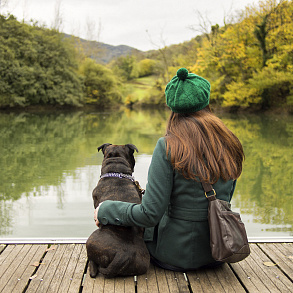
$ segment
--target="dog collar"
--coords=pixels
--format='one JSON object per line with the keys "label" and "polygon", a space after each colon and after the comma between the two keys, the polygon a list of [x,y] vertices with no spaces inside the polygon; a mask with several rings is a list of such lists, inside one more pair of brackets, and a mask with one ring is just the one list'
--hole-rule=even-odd
{"label": "dog collar", "polygon": [[133,176],[127,174],[112,172],[114,173],[106,173],[100,176],[100,179],[108,177],[113,177],[122,179],[125,178],[131,180],[133,182],[135,182],[135,180]]}

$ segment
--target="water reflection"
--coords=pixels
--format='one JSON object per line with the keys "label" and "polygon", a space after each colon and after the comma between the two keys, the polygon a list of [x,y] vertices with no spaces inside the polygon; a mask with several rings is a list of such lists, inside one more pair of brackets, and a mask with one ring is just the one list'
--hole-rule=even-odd
{"label": "water reflection", "polygon": [[245,214],[253,215],[253,223],[259,223],[271,225],[272,226],[264,228],[266,232],[282,232],[293,235],[292,231],[293,215],[293,208],[292,199],[293,193],[290,187],[293,177],[293,154],[292,150],[293,140],[293,122],[292,117],[254,115],[226,121],[227,125],[237,133],[241,140],[245,149],[246,159],[244,167],[244,171],[239,181],[238,188],[239,195],[237,198],[237,204]]}
{"label": "water reflection", "polygon": [[[81,112],[54,114],[0,114],[0,121],[0,183],[0,237],[87,237],[95,227],[92,218],[92,204],[91,193],[98,180],[103,155],[97,152],[97,146],[107,142],[117,144],[134,143],[140,151],[136,156],[135,178],[145,187],[148,168],[152,152],[158,138],[164,134],[165,126],[169,111],[152,110],[135,112],[127,110],[119,112],[99,113],[88,114]],[[240,210],[247,225],[249,236],[288,235],[293,236],[293,215],[292,192],[290,188],[293,172],[292,148],[293,140],[293,118],[289,117],[254,115],[244,116],[222,115],[222,118],[229,128],[237,134],[244,146],[246,157],[243,174],[238,182],[237,191],[232,203],[234,208]]]}

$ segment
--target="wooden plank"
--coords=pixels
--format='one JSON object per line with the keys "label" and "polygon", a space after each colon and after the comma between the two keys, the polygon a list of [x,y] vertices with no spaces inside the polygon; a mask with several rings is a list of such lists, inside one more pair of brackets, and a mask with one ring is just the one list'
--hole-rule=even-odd
{"label": "wooden plank", "polygon": [[282,243],[283,246],[289,251],[292,256],[293,254],[293,243]]}
{"label": "wooden plank", "polygon": [[165,274],[165,270],[159,267],[155,266],[154,267],[155,272],[156,276],[158,289],[159,292],[170,292],[169,289],[168,283]]}
{"label": "wooden plank", "polygon": [[159,293],[156,275],[154,266],[151,264],[146,274],[139,276],[138,275],[137,284],[137,291],[140,292],[144,292]]}
{"label": "wooden plank", "polygon": [[104,283],[104,293],[111,293],[115,292],[115,280],[114,278],[108,279],[110,278],[105,278]]}
{"label": "wooden plank", "polygon": [[[143,293],[144,293],[148,292],[147,283],[147,272],[146,274],[137,276],[137,283],[136,287],[138,292]],[[149,269],[148,272],[150,269],[149,267]],[[150,266],[151,268],[151,265]]]}
{"label": "wooden plank", "polygon": [[[2,290],[8,292],[13,292],[13,289],[16,285],[18,281],[20,281],[21,276],[24,269],[23,266],[27,267],[27,263],[31,260],[32,256],[32,254],[34,254],[36,249],[30,245],[25,245],[28,250],[24,256],[23,261],[20,262],[22,263],[18,263],[18,266],[13,264],[13,262],[11,263],[10,268],[14,268],[14,272],[12,271],[10,276],[6,274],[8,271],[7,269],[4,276],[3,276],[7,282],[5,286],[3,281],[0,284],[0,291]],[[17,255],[14,260],[14,263],[18,257],[19,259],[19,255]]]}
{"label": "wooden plank", "polygon": [[[38,249],[31,260],[30,264],[26,269],[23,274],[20,282],[19,281],[16,287],[15,287],[13,292],[23,292],[23,288],[26,287],[29,282],[30,277],[33,275],[36,269],[35,268],[32,264],[39,262],[40,263],[42,258],[44,254],[46,249],[47,249],[47,245],[42,245],[44,244],[40,245],[37,245]],[[39,269],[39,268],[40,267],[36,268]]]}
{"label": "wooden plank", "polygon": [[[292,283],[283,273],[278,266],[267,266],[266,263],[273,264],[268,256],[264,254],[262,250],[255,244],[250,246],[253,253],[253,258],[255,262],[254,267],[255,271],[258,272],[258,277],[262,279],[263,283],[267,286],[267,288],[273,292],[292,292]],[[274,247],[274,244],[271,245]]]}
{"label": "wooden plank", "polygon": [[81,248],[78,260],[77,259],[77,264],[73,273],[72,279],[70,285],[68,292],[79,292],[84,276],[85,269],[87,261],[87,256],[86,249],[85,245],[78,244],[76,247],[78,248],[80,247]]}
{"label": "wooden plank", "polygon": [[168,285],[170,293],[171,292],[185,292],[182,285],[182,291],[180,291],[177,277],[173,271],[165,270],[165,275]]}
{"label": "wooden plank", "polygon": [[59,291],[62,292],[67,292],[69,288],[72,281],[73,276],[79,257],[82,247],[81,245],[74,245],[74,247],[70,258],[66,269],[64,273],[64,274],[63,278],[59,287]]}
{"label": "wooden plank", "polygon": [[188,284],[184,277],[183,273],[179,273],[163,269],[159,267],[155,266],[151,264],[149,269],[147,273],[143,275],[137,276],[137,292],[177,292],[190,292],[188,288]]}
{"label": "wooden plank", "polygon": [[[282,272],[276,267],[267,267],[262,263],[270,261],[268,257],[264,254],[256,244],[250,244],[251,251],[251,255],[246,259],[236,264],[231,264],[231,266],[238,275],[244,285],[248,290],[254,292],[290,292],[284,285],[279,278],[275,278]],[[239,274],[237,273],[240,266],[245,273],[244,275]],[[250,287],[253,283],[254,287]]]}
{"label": "wooden plank", "polygon": [[257,279],[257,275],[256,277],[248,264],[248,262],[252,257],[251,255],[242,261],[237,263],[231,264],[230,265],[234,272],[241,281],[242,283],[245,287],[248,292],[267,292],[267,288],[261,288],[265,290],[261,291],[259,289],[258,282],[254,282],[254,279]]}
{"label": "wooden plank", "polygon": [[0,255],[1,253],[5,248],[7,246],[4,244],[0,244]]}
{"label": "wooden plank", "polygon": [[18,251],[17,247],[12,251],[15,253],[10,253],[8,257],[7,257],[5,261],[7,263],[3,263],[0,269],[0,270],[5,268],[5,271],[1,274],[0,281],[0,292],[4,288],[12,276],[13,274],[21,263],[27,253],[30,249],[32,245],[22,245],[21,249],[19,250]]}
{"label": "wooden plank", "polygon": [[116,277],[114,280],[114,291],[112,292],[118,293],[131,292],[135,293],[135,289],[134,276],[131,276],[127,277]]}
{"label": "wooden plank", "polygon": [[[44,258],[42,261],[42,263],[35,274],[32,278],[26,291],[26,293],[37,292],[44,292],[47,288],[49,285],[50,279],[50,266],[54,263],[52,262],[56,262],[55,258],[55,254],[60,254],[60,250],[64,248],[63,246],[52,245],[46,253]],[[45,280],[45,286],[42,285]]]}
{"label": "wooden plank", "polygon": [[124,282],[124,288],[125,292],[136,292],[136,285],[134,281],[134,277],[132,276],[128,277],[125,277]]}
{"label": "wooden plank", "polygon": [[[187,274],[191,289],[194,291],[207,292],[211,291],[212,292],[226,292],[225,288],[222,285],[223,280],[220,281],[216,273],[217,270],[220,270],[220,268],[217,268],[213,269],[199,269],[195,271],[191,272],[188,272]],[[226,288],[228,292],[234,292],[234,290],[232,286],[227,282],[227,286]],[[231,278],[232,272],[228,275],[224,277],[224,281],[227,278]]]}
{"label": "wooden plank", "polygon": [[[218,292],[220,293],[225,292],[225,291],[215,271],[215,269],[199,269],[198,272],[198,277],[200,278],[202,287],[204,291],[205,292],[211,290],[214,292]],[[227,286],[229,292],[233,292],[233,287],[228,282],[228,288]],[[224,275],[224,280],[230,278],[230,275]],[[217,270],[219,276],[220,268],[219,268]]]}
{"label": "wooden plank", "polygon": [[[211,284],[214,292],[222,293],[223,292],[234,292],[234,289],[230,281],[231,279],[231,282],[234,276],[233,272],[229,273],[227,270],[227,274],[223,273],[223,267],[219,267],[217,268],[204,269],[207,278]],[[226,267],[226,264],[222,266]]]}
{"label": "wooden plank", "polygon": [[63,292],[58,290],[63,280],[64,276],[66,277],[66,270],[71,258],[73,252],[75,247],[75,244],[67,244],[69,245],[65,245],[65,249],[63,253],[60,257],[60,260],[57,265],[54,274],[53,273],[52,279],[46,292],[51,292],[55,293],[56,292]]}
{"label": "wooden plank", "polygon": [[[14,259],[18,253],[23,247],[23,245],[8,245],[8,247],[1,253],[0,258],[0,276],[4,275],[3,274],[5,270],[8,268],[10,264]],[[1,280],[1,277],[0,278]]]}
{"label": "wooden plank", "polygon": [[6,292],[12,292],[16,293],[19,292],[23,292],[23,291],[28,284],[29,283],[29,279],[33,274],[36,269],[37,271],[37,267],[41,259],[44,254],[47,247],[47,245],[32,245],[31,249],[28,252],[19,266],[18,266],[13,275],[8,282],[6,286],[3,291]]}
{"label": "wooden plank", "polygon": [[280,269],[289,277],[292,282],[293,278],[293,250],[291,253],[290,248],[289,246],[287,250],[287,247],[280,243],[278,243],[264,244],[266,243],[257,245],[271,258],[273,262],[277,264]]}
{"label": "wooden plank", "polygon": [[225,292],[235,292],[240,293],[245,292],[245,290],[240,283],[232,270],[228,264],[224,264],[224,265],[214,269],[214,271],[218,279],[220,284],[222,285],[222,288],[224,288]]}
{"label": "wooden plank", "polygon": [[[57,245],[57,248],[52,260],[49,265],[47,269],[46,273],[43,279],[38,288],[38,293],[47,292],[54,292],[56,291],[51,291],[51,286],[50,288],[51,281],[54,285],[55,280],[53,279],[55,272],[57,269],[65,251],[67,247],[67,245]],[[60,280],[58,279],[57,279],[56,282]]]}
{"label": "wooden plank", "polygon": [[214,284],[212,283],[211,282],[208,277],[205,269],[200,269],[195,272],[195,273],[197,277],[197,280],[199,280],[201,287],[204,293],[210,290],[214,292],[223,292],[223,289],[220,285],[219,287],[219,283]]}
{"label": "wooden plank", "polygon": [[[280,245],[282,245],[286,251],[286,254],[287,252],[289,256],[293,256],[293,243],[280,243]],[[291,259],[292,261],[292,258]]]}
{"label": "wooden plank", "polygon": [[0,254],[0,269],[1,271],[1,266],[4,262],[5,260],[9,255],[15,247],[15,245],[7,245],[7,246],[4,251]]}
{"label": "wooden plank", "polygon": [[174,272],[176,281],[178,282],[179,292],[190,292],[189,288],[188,287],[188,283],[187,276],[182,273],[178,272]]}
{"label": "wooden plank", "polygon": [[291,269],[289,274],[288,274],[292,282],[293,282],[292,272],[293,264],[293,243],[282,243],[282,248],[283,246],[285,250],[285,254],[289,260],[289,261],[286,262],[289,266]]}
{"label": "wooden plank", "polygon": [[13,260],[15,256],[16,256],[18,252],[21,248],[22,247],[18,247],[18,251],[15,250],[17,249],[15,245],[8,245],[6,249],[0,254],[0,284],[2,283],[1,278],[6,269],[8,268],[10,264]]}
{"label": "wooden plank", "polygon": [[191,271],[193,272],[188,272],[187,275],[190,286],[193,292],[199,293],[204,292],[202,286],[200,278],[197,273],[197,271]]}
{"label": "wooden plank", "polygon": [[102,274],[98,274],[98,275],[94,280],[93,292],[104,292],[105,283],[105,279],[103,275]]}
{"label": "wooden plank", "polygon": [[91,292],[112,292],[110,293],[117,292],[135,292],[135,287],[134,278],[133,276],[125,277],[119,277],[107,279],[101,274],[97,274],[99,275],[95,278],[91,278],[89,274],[89,270],[88,267],[83,285],[83,289],[82,292],[90,293]]}
{"label": "wooden plank", "polygon": [[[0,283],[1,281],[1,277],[4,271],[5,271],[5,267],[8,267],[9,265],[9,260],[7,260],[7,259],[12,252],[15,247],[14,245],[8,245],[4,251],[0,254]],[[10,263],[12,261],[11,259]]]}
{"label": "wooden plank", "polygon": [[[206,275],[207,278],[212,285],[216,293],[217,292],[223,292],[223,288],[221,283],[219,279],[217,273],[216,275],[216,270],[218,271],[221,269],[219,268],[215,269],[204,269],[204,271]],[[225,279],[229,277],[229,275],[227,275],[226,274]],[[218,284],[218,287],[217,285],[215,289],[215,284]]]}
{"label": "wooden plank", "polygon": [[[112,292],[118,293],[122,293],[120,292],[124,293],[125,291],[125,278],[123,277],[116,277],[114,280],[114,291]],[[129,277],[132,278],[133,280],[133,277]]]}
{"label": "wooden plank", "polygon": [[82,292],[85,293],[91,293],[93,292],[94,284],[95,279],[91,278],[89,274],[89,269],[87,269],[87,270],[83,284],[83,288]]}
{"label": "wooden plank", "polygon": [[[82,292],[90,293],[93,292],[104,292],[105,283],[105,279],[106,280],[102,274],[99,274],[95,277],[97,278],[91,278],[89,272],[89,268],[87,268],[87,270],[85,280],[83,286],[83,290]],[[111,285],[106,285],[109,286]],[[114,292],[113,290],[112,293]]]}

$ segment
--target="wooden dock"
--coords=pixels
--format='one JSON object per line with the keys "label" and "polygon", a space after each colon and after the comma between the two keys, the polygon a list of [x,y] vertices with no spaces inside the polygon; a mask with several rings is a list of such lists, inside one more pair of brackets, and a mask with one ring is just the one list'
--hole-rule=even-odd
{"label": "wooden dock", "polygon": [[64,244],[0,244],[0,292],[10,293],[21,292],[68,292],[72,293],[103,292],[121,292],[134,293],[149,292],[153,293],[158,292],[236,292],[293,292],[293,243],[251,243],[251,255],[240,263],[225,265],[219,268],[193,271],[185,274],[164,270],[151,265],[147,274],[133,277],[106,279],[100,275],[95,279],[90,278],[88,271],[85,244]]}

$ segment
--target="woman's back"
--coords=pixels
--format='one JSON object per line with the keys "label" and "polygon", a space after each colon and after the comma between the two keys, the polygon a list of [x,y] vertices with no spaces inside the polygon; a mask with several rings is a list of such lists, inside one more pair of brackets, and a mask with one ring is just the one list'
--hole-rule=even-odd
{"label": "woman's back", "polygon": [[[173,169],[172,165],[168,160],[166,156],[166,149],[165,138],[160,138],[155,149],[153,156],[152,163],[149,170],[149,178],[143,205],[148,207],[154,199],[160,202],[165,201],[167,193],[170,196],[168,205],[158,225],[154,228],[147,228],[145,234],[145,238],[147,246],[152,256],[164,263],[171,264],[174,266],[186,269],[194,269],[210,263],[214,261],[211,255],[209,243],[209,229],[207,217],[208,209],[208,202],[200,182],[191,179],[187,179],[180,173]],[[230,202],[235,188],[235,180],[224,181],[221,177],[213,186],[217,191],[217,197]],[[154,214],[161,214],[161,210],[160,205],[153,205],[152,210]],[[165,192],[156,192],[159,188]],[[170,181],[173,186],[170,191]]]}

